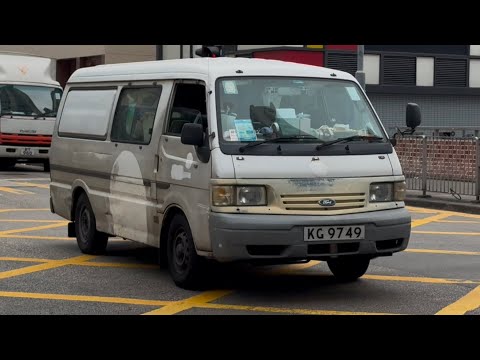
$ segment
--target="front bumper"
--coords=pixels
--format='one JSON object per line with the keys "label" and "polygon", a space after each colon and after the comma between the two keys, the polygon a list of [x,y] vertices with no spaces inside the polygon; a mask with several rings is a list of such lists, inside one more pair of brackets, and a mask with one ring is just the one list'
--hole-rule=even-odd
{"label": "front bumper", "polygon": [[[0,145],[0,158],[23,159],[27,160],[40,159],[48,159],[49,157],[50,147],[39,147],[24,145],[26,146],[18,146]],[[26,153],[23,150],[28,149]]]}
{"label": "front bumper", "polygon": [[[371,257],[386,256],[405,249],[408,245],[411,228],[411,216],[405,208],[354,214],[330,216],[272,215],[228,214],[216,213],[210,213],[210,228],[213,253],[213,257],[220,261],[255,260],[267,259],[280,261],[290,259],[326,259],[342,255],[366,255]],[[333,241],[329,240],[305,242],[303,238],[303,226],[339,226],[341,225],[365,225],[365,240],[351,240]]]}

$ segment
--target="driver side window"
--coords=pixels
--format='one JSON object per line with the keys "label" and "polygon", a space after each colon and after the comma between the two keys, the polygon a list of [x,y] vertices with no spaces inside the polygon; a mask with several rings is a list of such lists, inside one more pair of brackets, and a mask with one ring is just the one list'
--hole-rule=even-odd
{"label": "driver side window", "polygon": [[187,123],[198,123],[203,124],[204,129],[206,132],[207,126],[206,97],[205,86],[200,84],[181,83],[176,85],[175,96],[172,107],[170,111],[168,125],[166,131],[167,135],[180,136],[182,131],[183,126]]}

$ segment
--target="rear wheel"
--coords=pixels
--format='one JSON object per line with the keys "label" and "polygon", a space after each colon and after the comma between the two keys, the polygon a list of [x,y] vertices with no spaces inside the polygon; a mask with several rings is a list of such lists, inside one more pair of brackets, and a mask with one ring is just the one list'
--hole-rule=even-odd
{"label": "rear wheel", "polygon": [[329,268],[337,279],[344,282],[350,282],[356,280],[365,274],[369,266],[370,259],[366,257],[354,256],[346,256],[335,259],[331,259],[327,261],[327,263]]}
{"label": "rear wheel", "polygon": [[167,253],[169,270],[172,278],[177,286],[187,289],[196,289],[201,283],[201,279],[205,268],[204,259],[199,256],[196,251],[191,231],[187,220],[183,215],[177,214],[172,219],[169,226],[168,234]]}
{"label": "rear wheel", "polygon": [[16,160],[13,159],[3,158],[4,159],[0,159],[0,170],[12,170],[15,166],[16,164]]}
{"label": "rear wheel", "polygon": [[108,237],[107,235],[96,230],[96,221],[93,210],[87,197],[85,194],[81,194],[76,204],[75,215],[75,227],[77,243],[81,251],[86,254],[99,254],[104,253],[108,242]]}

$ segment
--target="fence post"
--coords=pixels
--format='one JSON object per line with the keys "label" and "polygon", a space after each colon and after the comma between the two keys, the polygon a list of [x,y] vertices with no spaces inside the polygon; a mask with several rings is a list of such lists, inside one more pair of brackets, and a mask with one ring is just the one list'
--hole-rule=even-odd
{"label": "fence post", "polygon": [[477,136],[475,139],[476,149],[476,186],[475,191],[476,201],[479,202],[480,200],[480,140]]}
{"label": "fence post", "polygon": [[424,134],[422,137],[422,192],[422,196],[424,197],[428,196],[426,195],[427,187],[427,138]]}

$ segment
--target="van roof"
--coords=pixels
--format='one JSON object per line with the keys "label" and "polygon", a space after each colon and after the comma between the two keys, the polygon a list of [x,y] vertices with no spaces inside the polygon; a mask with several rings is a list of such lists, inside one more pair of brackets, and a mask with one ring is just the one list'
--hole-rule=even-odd
{"label": "van roof", "polygon": [[[335,73],[335,78],[356,81],[354,77],[348,73],[327,68],[275,60],[220,57],[222,58],[200,58],[154,61],[116,64],[102,65],[80,69],[74,72],[70,78],[68,83],[111,81],[128,81],[158,79],[160,74],[162,79],[171,79],[188,76],[195,78],[208,76],[212,81],[218,77],[233,76],[289,76],[302,77],[331,78],[331,74]],[[239,69],[243,73],[236,73]]]}

